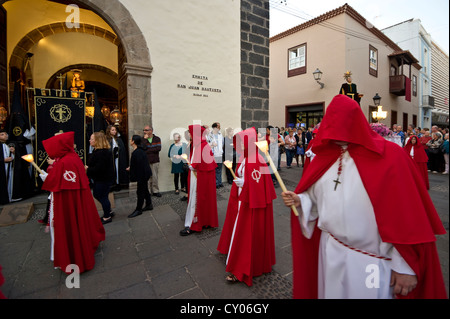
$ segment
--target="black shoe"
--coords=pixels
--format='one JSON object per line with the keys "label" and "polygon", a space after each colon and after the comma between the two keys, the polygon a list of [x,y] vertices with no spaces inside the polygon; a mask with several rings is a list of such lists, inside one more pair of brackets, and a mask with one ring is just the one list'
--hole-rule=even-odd
{"label": "black shoe", "polygon": [[159,197],[163,196],[159,193],[154,193],[153,196]]}
{"label": "black shoe", "polygon": [[142,210],[142,211],[146,211],[153,210],[153,206],[151,203],[150,205],[146,205]]}
{"label": "black shoe", "polygon": [[192,230],[188,227],[186,227],[186,228],[180,231],[180,235],[183,236],[187,236],[195,232],[195,231]]}
{"label": "black shoe", "polygon": [[142,211],[135,210],[132,214],[128,215],[128,218],[133,218],[138,216],[142,214]]}
{"label": "black shoe", "polygon": [[112,222],[112,217],[111,217],[105,220],[102,216],[101,220],[102,224],[107,224],[111,222]]}
{"label": "black shoe", "polygon": [[189,197],[185,196],[181,198],[180,201],[186,201],[189,199],[187,198]]}
{"label": "black shoe", "polygon": [[[110,216],[111,218],[115,216],[115,212],[110,212]],[[104,215],[101,217],[106,219],[105,215]]]}

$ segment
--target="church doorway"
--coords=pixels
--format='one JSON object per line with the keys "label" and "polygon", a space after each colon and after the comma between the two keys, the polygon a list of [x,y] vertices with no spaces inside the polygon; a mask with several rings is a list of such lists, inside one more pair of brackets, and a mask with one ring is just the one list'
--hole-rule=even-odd
{"label": "church doorway", "polygon": [[308,128],[313,127],[322,121],[324,114],[325,107],[324,103],[317,103],[315,104],[306,104],[286,106],[286,127],[303,127]]}
{"label": "church doorway", "polygon": [[[151,124],[150,81],[151,71],[150,56],[144,37],[128,11],[118,0],[105,1],[99,0],[12,0],[0,2],[1,14],[0,19],[0,95],[9,115],[15,83],[20,81],[22,104],[31,124],[32,118],[28,109],[27,88],[61,89],[61,79],[68,78],[69,86],[75,70],[81,71],[81,77],[85,84],[85,91],[96,89],[101,107],[106,106],[110,112],[117,109],[121,114],[121,131],[126,136],[141,133],[143,126]],[[70,17],[77,9],[79,13]]]}

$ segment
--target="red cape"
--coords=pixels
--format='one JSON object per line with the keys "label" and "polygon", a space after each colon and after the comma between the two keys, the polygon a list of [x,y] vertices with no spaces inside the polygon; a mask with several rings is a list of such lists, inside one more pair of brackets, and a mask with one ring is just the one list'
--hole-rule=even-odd
{"label": "red cape", "polygon": [[63,272],[69,264],[75,264],[80,268],[80,273],[94,268],[95,262],[94,255],[100,242],[105,240],[105,230],[100,220],[92,194],[89,187],[89,181],[86,175],[84,166],[80,158],[74,151],[73,145],[74,141],[74,133],[70,132],[55,136],[42,142],[49,158],[60,158],[53,165],[41,189],[53,192],[54,228],[55,239],[54,252],[54,267],[60,267]]}
{"label": "red cape", "polygon": [[[216,193],[215,170],[217,166],[211,149],[204,136],[205,129],[199,125],[190,125],[189,130],[192,138],[191,149],[191,156],[190,161],[197,174],[197,200],[195,216],[190,228],[195,231],[201,231],[204,226],[217,227],[219,226],[218,220],[217,201]],[[194,159],[192,156],[194,146],[196,149],[194,155]],[[188,185],[190,185],[190,174],[188,174]]]}
{"label": "red cape", "polygon": [[[328,107],[312,150],[316,155],[294,191],[299,194],[305,191],[317,181],[338,159],[341,147],[335,144],[334,140],[349,142],[348,151],[354,160],[363,183],[373,206],[381,239],[385,242],[392,243],[416,274],[418,278],[418,285],[406,298],[447,298],[435,242],[435,234],[445,234],[445,230],[428,193],[412,161],[398,145],[387,141],[371,130],[358,104],[345,96],[341,95],[334,98]],[[291,222],[294,270],[294,298],[317,298],[317,284],[318,250],[320,231],[316,228],[311,239],[306,239],[302,234],[298,218],[291,211]],[[398,186],[397,181],[402,181],[402,187]]]}
{"label": "red cape", "polygon": [[[275,255],[274,227],[273,218],[273,208],[272,201],[277,198],[269,170],[262,156],[258,154],[256,146],[257,134],[255,129],[251,128],[237,134],[235,139],[234,148],[242,154],[236,170],[237,172],[242,162],[246,158],[244,184],[240,196],[238,196],[238,187],[233,183],[230,194],[224,226],[222,231],[217,250],[223,254],[228,254],[232,235],[238,212],[238,204],[241,200],[238,222],[236,226],[232,248],[228,258],[226,271],[235,275],[239,281],[245,282],[248,286],[252,286],[252,277],[270,272],[276,260]],[[240,145],[244,142],[246,152],[242,153]]]}
{"label": "red cape", "polygon": [[[417,168],[419,173],[422,177],[425,183],[425,187],[429,190],[428,168],[427,165],[428,161],[428,157],[425,151],[424,147],[420,142],[418,136],[413,135],[409,139],[407,143],[404,148],[404,149],[408,156],[410,156],[411,148],[414,148],[414,155],[413,160]],[[413,146],[412,139],[415,138],[417,142]]]}
{"label": "red cape", "polygon": [[[2,274],[2,268],[0,264],[0,287],[1,289],[1,287],[4,283],[5,282],[4,278]],[[0,289],[0,300],[1,299],[6,299],[6,298],[1,291]]]}

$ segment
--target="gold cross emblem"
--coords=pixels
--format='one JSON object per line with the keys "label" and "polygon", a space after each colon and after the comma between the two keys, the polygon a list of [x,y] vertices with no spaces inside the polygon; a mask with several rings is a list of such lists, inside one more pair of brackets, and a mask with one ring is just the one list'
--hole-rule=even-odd
{"label": "gold cross emblem", "polygon": [[71,116],[71,112],[70,108],[65,105],[61,104],[60,104],[53,106],[50,110],[50,115],[53,120],[58,123],[64,123],[70,120]]}

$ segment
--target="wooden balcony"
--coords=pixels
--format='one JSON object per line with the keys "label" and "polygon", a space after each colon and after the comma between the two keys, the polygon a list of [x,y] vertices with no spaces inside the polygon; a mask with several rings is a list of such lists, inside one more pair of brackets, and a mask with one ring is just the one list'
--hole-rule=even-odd
{"label": "wooden balcony", "polygon": [[389,83],[390,93],[394,94],[398,96],[405,96],[406,80],[406,76],[404,75],[396,75],[394,76],[390,76],[389,79]]}

